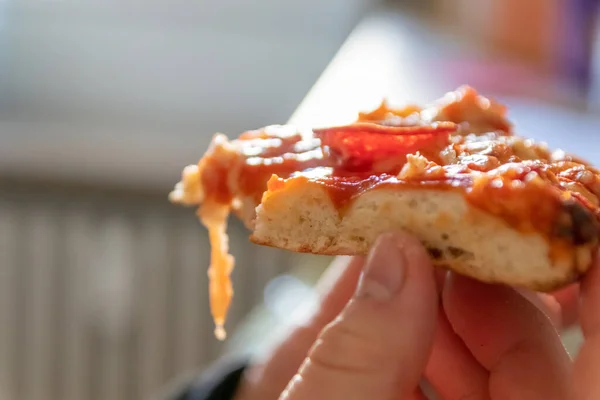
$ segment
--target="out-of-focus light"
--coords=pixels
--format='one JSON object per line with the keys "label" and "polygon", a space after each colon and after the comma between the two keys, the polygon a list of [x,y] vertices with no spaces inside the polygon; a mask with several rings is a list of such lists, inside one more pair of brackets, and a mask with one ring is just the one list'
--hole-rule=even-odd
{"label": "out-of-focus light", "polygon": [[292,275],[281,275],[270,281],[266,286],[264,292],[264,302],[268,310],[277,318],[278,322],[289,324],[303,324],[314,312],[318,303],[318,294],[313,288]]}

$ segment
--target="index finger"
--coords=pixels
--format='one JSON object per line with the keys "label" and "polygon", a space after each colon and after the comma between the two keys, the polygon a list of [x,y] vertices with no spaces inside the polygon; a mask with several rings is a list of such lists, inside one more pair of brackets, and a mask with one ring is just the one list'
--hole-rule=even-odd
{"label": "index finger", "polygon": [[575,396],[572,398],[583,399],[600,399],[600,383],[598,378],[600,375],[600,263],[597,256],[595,265],[590,269],[584,278],[580,286],[581,296],[580,321],[583,334],[585,338],[585,342],[581,348],[575,361],[574,372],[574,386]]}

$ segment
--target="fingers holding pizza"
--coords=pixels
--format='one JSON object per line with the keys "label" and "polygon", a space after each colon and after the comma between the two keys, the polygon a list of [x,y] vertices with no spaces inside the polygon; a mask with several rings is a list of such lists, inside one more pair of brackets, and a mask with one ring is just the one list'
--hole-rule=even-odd
{"label": "fingers holding pizza", "polygon": [[[366,259],[354,258],[346,266],[336,263],[325,277],[327,284],[321,285],[323,296],[316,312],[306,325],[295,327],[268,356],[247,370],[236,398],[240,400],[325,398],[362,399],[424,399],[432,387],[439,399],[538,399],[597,398],[600,388],[595,378],[600,368],[596,342],[598,295],[600,274],[593,272],[588,275],[582,288],[584,295],[583,320],[587,341],[574,363],[570,359],[550,318],[533,296],[506,286],[486,284],[450,272],[436,293],[432,265],[419,241],[404,234],[380,236]],[[416,383],[425,379],[429,383],[422,392]]]}
{"label": "fingers holding pizza", "polygon": [[[600,370],[600,320],[598,310],[600,306],[600,258],[596,253],[592,267],[582,279],[581,285],[571,285],[555,294],[558,302],[575,304],[580,318],[584,341],[573,361],[564,349],[551,317],[523,291],[499,285],[488,285],[453,273],[446,281],[442,298],[442,306],[450,328],[446,330],[445,337],[460,336],[459,345],[454,345],[454,353],[463,345],[469,350],[463,354],[470,354],[488,373],[487,388],[490,398],[508,399],[512,398],[525,399],[600,399],[600,385],[598,381]],[[454,369],[439,380],[436,387],[445,390],[460,381],[460,374],[455,374]],[[471,387],[477,387],[477,383],[470,379]],[[453,359],[446,358],[444,361],[455,364]],[[435,342],[433,353],[437,354]],[[478,375],[471,373],[471,378]],[[445,351],[449,352],[447,345]]]}

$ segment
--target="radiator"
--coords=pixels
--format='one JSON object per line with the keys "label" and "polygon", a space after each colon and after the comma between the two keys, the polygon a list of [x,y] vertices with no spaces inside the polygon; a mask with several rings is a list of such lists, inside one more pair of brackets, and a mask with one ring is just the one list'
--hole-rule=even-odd
{"label": "radiator", "polygon": [[[174,377],[186,372],[200,369],[219,355],[222,345],[212,337],[213,326],[208,310],[206,266],[209,258],[208,236],[195,218],[192,210],[174,207],[167,203],[166,194],[118,192],[94,189],[8,182],[0,185],[0,399],[31,400],[116,400],[147,399]],[[249,244],[245,229],[235,222],[231,226],[231,248],[238,261],[234,274],[235,297],[228,326],[231,331],[241,319],[262,297],[262,290],[270,279],[290,266],[290,254]]]}

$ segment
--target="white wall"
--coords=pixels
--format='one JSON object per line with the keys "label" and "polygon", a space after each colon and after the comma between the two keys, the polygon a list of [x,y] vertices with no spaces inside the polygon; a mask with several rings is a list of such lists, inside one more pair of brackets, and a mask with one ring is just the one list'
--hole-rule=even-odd
{"label": "white wall", "polygon": [[125,1],[121,0],[22,0],[2,2],[4,9],[0,29],[0,173],[15,172],[65,176],[69,178],[146,181],[162,185],[173,180],[175,168],[198,157],[212,132],[217,130],[232,133],[273,122],[284,122],[326,65],[371,0],[288,1],[284,0],[200,0],[193,2],[178,0]]}

